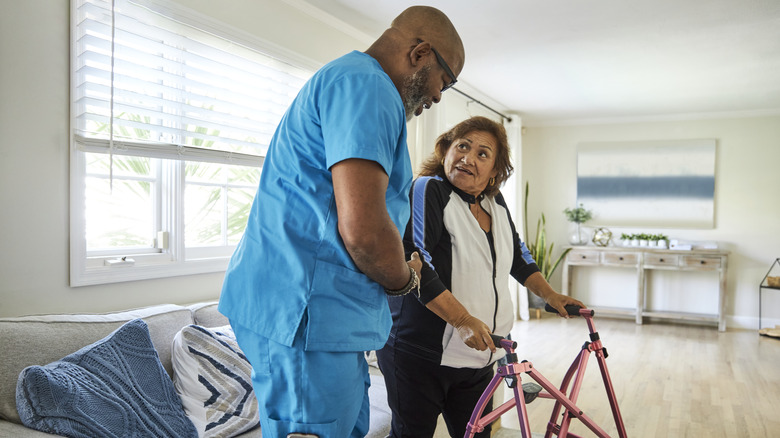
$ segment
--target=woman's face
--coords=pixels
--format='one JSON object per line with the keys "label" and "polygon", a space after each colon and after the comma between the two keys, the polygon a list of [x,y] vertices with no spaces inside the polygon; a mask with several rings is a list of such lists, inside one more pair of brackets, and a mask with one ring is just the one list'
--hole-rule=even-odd
{"label": "woman's face", "polygon": [[469,194],[477,196],[486,188],[489,180],[497,175],[495,168],[495,159],[497,151],[497,140],[492,134],[484,131],[472,131],[460,138],[454,140],[445,155],[444,170],[449,181],[455,186]]}

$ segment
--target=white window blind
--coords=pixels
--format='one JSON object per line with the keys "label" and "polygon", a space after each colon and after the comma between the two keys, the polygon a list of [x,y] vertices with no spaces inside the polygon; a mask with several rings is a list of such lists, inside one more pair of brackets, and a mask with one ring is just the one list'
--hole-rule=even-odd
{"label": "white window blind", "polygon": [[157,12],[153,2],[121,0],[81,0],[76,10],[74,86],[74,112],[76,141],[81,150],[94,152],[107,149],[120,154],[202,161],[260,165],[271,137],[285,110],[311,73]]}

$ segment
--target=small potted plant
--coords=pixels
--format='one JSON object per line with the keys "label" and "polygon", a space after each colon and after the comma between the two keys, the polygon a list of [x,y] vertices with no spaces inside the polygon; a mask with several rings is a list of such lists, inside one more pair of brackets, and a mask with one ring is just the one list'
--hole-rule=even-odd
{"label": "small potted plant", "polygon": [[591,219],[592,217],[592,212],[584,208],[583,204],[580,204],[579,207],[573,208],[566,208],[564,211],[568,221],[572,223],[572,228],[569,234],[569,242],[573,245],[582,245],[586,244],[588,239],[587,236],[582,233],[581,224]]}
{"label": "small potted plant", "polygon": [[649,234],[648,236],[649,246],[653,247],[657,247],[658,242],[660,235],[656,234]]}
{"label": "small potted plant", "polygon": [[654,239],[656,243],[656,247],[661,248],[667,248],[668,244],[668,238],[666,235],[662,234],[657,234]]}
{"label": "small potted plant", "polygon": [[621,241],[623,246],[629,246],[631,243],[631,235],[626,233],[622,233],[621,236]]}
{"label": "small potted plant", "polygon": [[640,233],[638,236],[639,246],[644,247],[650,246],[649,245],[649,235],[645,233]]}

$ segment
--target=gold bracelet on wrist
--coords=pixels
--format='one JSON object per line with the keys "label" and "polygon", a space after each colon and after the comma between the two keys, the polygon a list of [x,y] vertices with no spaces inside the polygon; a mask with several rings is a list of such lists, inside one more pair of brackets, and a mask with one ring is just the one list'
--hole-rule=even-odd
{"label": "gold bracelet on wrist", "polygon": [[393,290],[385,289],[385,294],[392,296],[401,296],[405,295],[411,291],[416,288],[418,292],[417,295],[419,299],[419,279],[417,274],[415,270],[411,267],[409,267],[410,273],[410,278],[407,284],[402,288],[397,290]]}

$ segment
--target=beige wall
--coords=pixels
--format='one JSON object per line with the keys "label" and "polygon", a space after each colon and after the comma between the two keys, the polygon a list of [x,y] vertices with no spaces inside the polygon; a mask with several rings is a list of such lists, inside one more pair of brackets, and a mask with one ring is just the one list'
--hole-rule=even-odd
{"label": "beige wall", "polygon": [[[543,211],[547,219],[549,234],[561,245],[565,245],[568,224],[562,212],[566,207],[574,206],[576,199],[576,147],[579,142],[716,138],[715,228],[707,230],[671,229],[635,229],[609,228],[618,235],[623,232],[662,232],[674,238],[702,241],[717,241],[723,249],[730,251],[728,278],[727,323],[733,327],[757,328],[758,304],[758,285],[775,258],[780,257],[780,140],[780,116],[766,117],[593,125],[582,126],[528,127],[523,140],[524,177],[531,183],[529,222]],[[699,289],[717,287],[717,281],[693,275],[692,283],[686,283],[684,278],[657,279],[656,283],[669,285],[667,293],[697,294]],[[621,272],[607,272],[607,282],[613,281],[629,293],[635,288]],[[764,302],[764,316],[774,316],[773,324],[780,323],[780,311],[771,312],[772,300]],[[712,308],[711,295],[702,292],[702,307],[708,311]],[[603,299],[596,291],[586,295],[597,301]],[[560,271],[553,285],[560,287]],[[588,278],[578,279],[589,285]],[[776,310],[780,301],[774,300]]]}

